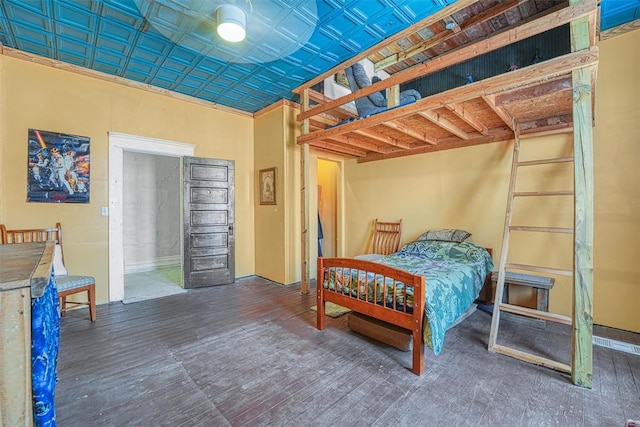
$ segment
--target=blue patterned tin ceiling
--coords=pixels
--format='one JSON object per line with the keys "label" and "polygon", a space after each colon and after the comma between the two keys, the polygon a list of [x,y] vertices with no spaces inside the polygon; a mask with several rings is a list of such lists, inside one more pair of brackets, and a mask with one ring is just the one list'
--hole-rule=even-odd
{"label": "blue patterned tin ceiling", "polygon": [[603,0],[600,2],[601,6],[601,21],[600,26],[602,31],[604,31],[635,20],[640,19],[640,0]]}
{"label": "blue patterned tin ceiling", "polygon": [[[292,89],[397,32],[421,20],[456,0],[225,0],[247,9],[247,39],[237,44],[223,42],[215,33],[215,10],[224,0],[1,0],[0,5],[0,43],[9,47],[173,91],[251,113],[255,112],[283,98],[292,99]],[[610,14],[602,17],[603,29],[638,18],[640,0],[602,0],[602,11]]]}

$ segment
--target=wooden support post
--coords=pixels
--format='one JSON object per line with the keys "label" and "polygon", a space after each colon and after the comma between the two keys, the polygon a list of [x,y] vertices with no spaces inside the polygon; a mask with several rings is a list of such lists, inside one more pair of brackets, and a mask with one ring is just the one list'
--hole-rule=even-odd
{"label": "wooden support post", "polygon": [[395,85],[386,89],[387,101],[387,105],[389,108],[397,106],[400,104],[400,87],[399,85]]}
{"label": "wooden support post", "polygon": [[[310,222],[309,217],[309,144],[302,144],[300,147],[300,172],[301,184],[300,188],[301,194],[301,294],[309,294],[309,282],[310,278],[309,267],[310,250],[309,237],[309,226]],[[302,93],[302,107],[303,113],[309,109],[309,89],[304,89]],[[309,119],[304,119],[302,125],[302,134],[309,134]]]}
{"label": "wooden support post", "polygon": [[[594,189],[593,170],[593,120],[591,84],[591,68],[583,68],[572,71],[573,100],[575,199],[574,271],[572,345],[572,380],[574,384],[588,388],[592,388],[593,314],[593,196]],[[584,17],[570,23],[572,52],[590,48],[589,17]],[[570,0],[570,5],[593,2],[595,0]]]}

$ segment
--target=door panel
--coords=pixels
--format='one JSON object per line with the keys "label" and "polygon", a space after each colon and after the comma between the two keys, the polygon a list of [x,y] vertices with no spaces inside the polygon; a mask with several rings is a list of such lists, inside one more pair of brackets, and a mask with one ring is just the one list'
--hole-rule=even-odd
{"label": "door panel", "polygon": [[185,288],[194,288],[233,283],[235,279],[234,229],[234,180],[235,170],[233,161],[190,157],[184,157],[184,280]]}
{"label": "door panel", "polygon": [[227,193],[226,189],[210,188],[191,188],[191,199],[192,203],[218,203],[227,204]]}

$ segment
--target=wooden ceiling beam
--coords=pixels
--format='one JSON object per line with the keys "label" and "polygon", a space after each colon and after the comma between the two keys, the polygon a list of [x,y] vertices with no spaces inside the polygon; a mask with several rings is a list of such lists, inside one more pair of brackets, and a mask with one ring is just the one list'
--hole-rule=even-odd
{"label": "wooden ceiling beam", "polygon": [[[365,150],[380,153],[387,153],[394,150],[394,148],[388,147],[383,147],[377,144],[370,142],[358,138],[347,136],[335,136],[337,137],[327,138],[327,141],[334,141],[338,143],[346,145],[351,146]],[[396,150],[399,148],[395,148]]]}
{"label": "wooden ceiling beam", "polygon": [[323,103],[325,98],[325,95],[313,89],[309,88],[308,90],[307,88],[308,95],[310,100],[315,102],[318,103]]}
{"label": "wooden ceiling beam", "polygon": [[[312,89],[308,89],[309,95],[309,99],[319,104],[325,104],[333,100],[323,94]],[[334,108],[335,111],[344,117],[349,117],[353,118],[358,117],[357,109],[356,111],[355,108],[345,105]]]}
{"label": "wooden ceiling beam", "polygon": [[403,124],[393,120],[389,120],[380,124],[390,128],[416,139],[419,141],[434,145],[438,142],[434,138],[430,137],[423,133],[417,131]]}
{"label": "wooden ceiling beam", "polygon": [[404,143],[396,139],[376,132],[370,129],[360,129],[353,131],[353,133],[378,141],[391,146],[400,148],[405,149],[411,149],[411,145],[408,143]]}
{"label": "wooden ceiling beam", "polygon": [[568,131],[573,128],[573,117],[571,113],[563,115],[530,121],[520,123],[521,129],[521,134],[527,134],[552,131],[557,130],[563,130]]}
{"label": "wooden ceiling beam", "polygon": [[459,137],[460,138],[466,140],[470,138],[467,132],[461,129],[456,125],[444,117],[434,111],[425,111],[417,113],[427,119],[438,126]]}
{"label": "wooden ceiling beam", "polygon": [[[500,134],[505,131],[509,129],[505,126],[500,126],[489,131],[489,135],[484,135],[478,132],[469,132],[469,140],[477,140],[484,137],[492,135],[493,138],[496,134]],[[452,136],[443,137],[438,139],[438,145],[443,144],[457,144],[462,147],[465,146],[466,140],[462,140],[457,137],[452,135]]]}
{"label": "wooden ceiling beam", "polygon": [[482,95],[481,97],[485,102],[494,112],[511,130],[515,130],[515,119],[506,111],[504,107],[496,105],[495,99],[496,95]]}
{"label": "wooden ceiling beam", "polygon": [[599,38],[601,42],[608,39],[614,37],[633,31],[640,29],[640,19],[635,19],[635,20],[618,26],[607,30],[600,33],[600,37]]}
{"label": "wooden ceiling beam", "polygon": [[[410,49],[400,52],[394,54],[374,63],[374,71],[377,72],[383,69],[419,54],[456,36],[459,32],[464,31],[474,26],[494,18],[517,6],[526,0],[510,0],[503,3],[500,3],[495,6],[476,15],[460,24],[455,26],[452,30],[447,30],[437,34],[426,40],[411,47]],[[443,20],[456,23],[450,16]]]}
{"label": "wooden ceiling beam", "polygon": [[326,141],[314,141],[309,143],[311,146],[333,152],[354,157],[365,157],[367,153],[364,151],[356,149],[352,147],[343,146],[343,145]]}
{"label": "wooden ceiling beam", "polygon": [[521,139],[528,138],[538,138],[546,136],[555,135],[560,134],[573,133],[573,125],[565,127],[552,127],[541,129],[540,127],[536,130],[530,130],[526,132],[521,134]]}
{"label": "wooden ceiling beam", "polygon": [[489,130],[487,126],[483,123],[475,116],[460,104],[445,104],[445,107],[449,109],[453,113],[457,116],[475,129],[483,135],[489,135]]}
{"label": "wooden ceiling beam", "polygon": [[[585,1],[580,3],[568,6],[552,13],[548,13],[519,25],[496,33],[490,37],[465,46],[446,54],[404,70],[376,83],[336,99],[321,106],[317,106],[299,114],[296,119],[300,122],[304,119],[379,91],[384,90],[388,87],[426,76],[435,72],[483,54],[571,22],[579,18],[587,16],[598,9],[594,0]],[[543,63],[533,64],[537,66]]]}
{"label": "wooden ceiling beam", "polygon": [[320,121],[313,119],[309,119],[309,126],[316,129],[321,130],[323,130],[327,128],[327,124],[321,121]]}
{"label": "wooden ceiling beam", "polygon": [[426,145],[410,150],[399,152],[395,152],[384,154],[370,154],[363,158],[358,158],[358,163],[361,163],[405,156],[432,152],[450,149],[503,141],[513,138],[513,131],[505,127],[490,130],[490,134],[486,136],[482,135],[468,140],[461,140],[458,138],[452,138],[440,141],[435,145]]}
{"label": "wooden ceiling beam", "polygon": [[505,93],[496,94],[494,98],[495,104],[497,106],[504,106],[512,103],[519,102],[559,92],[568,91],[572,91],[572,86],[571,77],[563,77],[558,79],[526,88],[513,90]]}

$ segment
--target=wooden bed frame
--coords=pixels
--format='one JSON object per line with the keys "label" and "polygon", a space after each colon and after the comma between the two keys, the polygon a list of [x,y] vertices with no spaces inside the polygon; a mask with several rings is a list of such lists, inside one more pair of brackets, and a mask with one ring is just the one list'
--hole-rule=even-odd
{"label": "wooden bed frame", "polygon": [[[423,329],[425,310],[425,277],[379,263],[351,258],[326,258],[318,257],[317,262],[317,326],[318,330],[324,330],[326,325],[325,308],[326,302],[331,302],[365,315],[410,331],[412,335],[412,372],[420,376],[424,371],[424,354]],[[359,293],[355,296],[323,287],[325,273],[338,268],[345,268],[382,276],[385,284],[389,278],[394,282],[393,294],[396,295],[395,288],[397,281],[414,288],[414,300],[411,313],[387,307],[370,302],[367,293],[362,300],[363,295]],[[492,304],[494,297],[493,284],[491,278],[492,272],[488,272],[477,300],[486,304]],[[489,254],[493,259],[493,248],[485,248]]]}
{"label": "wooden bed frame", "polygon": [[[320,331],[325,329],[325,302],[331,302],[352,310],[411,331],[413,344],[412,357],[412,372],[420,376],[424,371],[424,344],[422,338],[422,327],[424,318],[425,302],[425,276],[415,275],[409,272],[378,263],[350,258],[318,258],[317,267],[317,327]],[[397,281],[414,288],[413,314],[391,308],[368,301],[368,286],[365,287],[365,295],[361,294],[359,288],[356,297],[323,287],[325,272],[339,268],[346,268],[382,276],[385,283],[389,279],[393,280],[393,291],[395,296],[395,288]]]}

